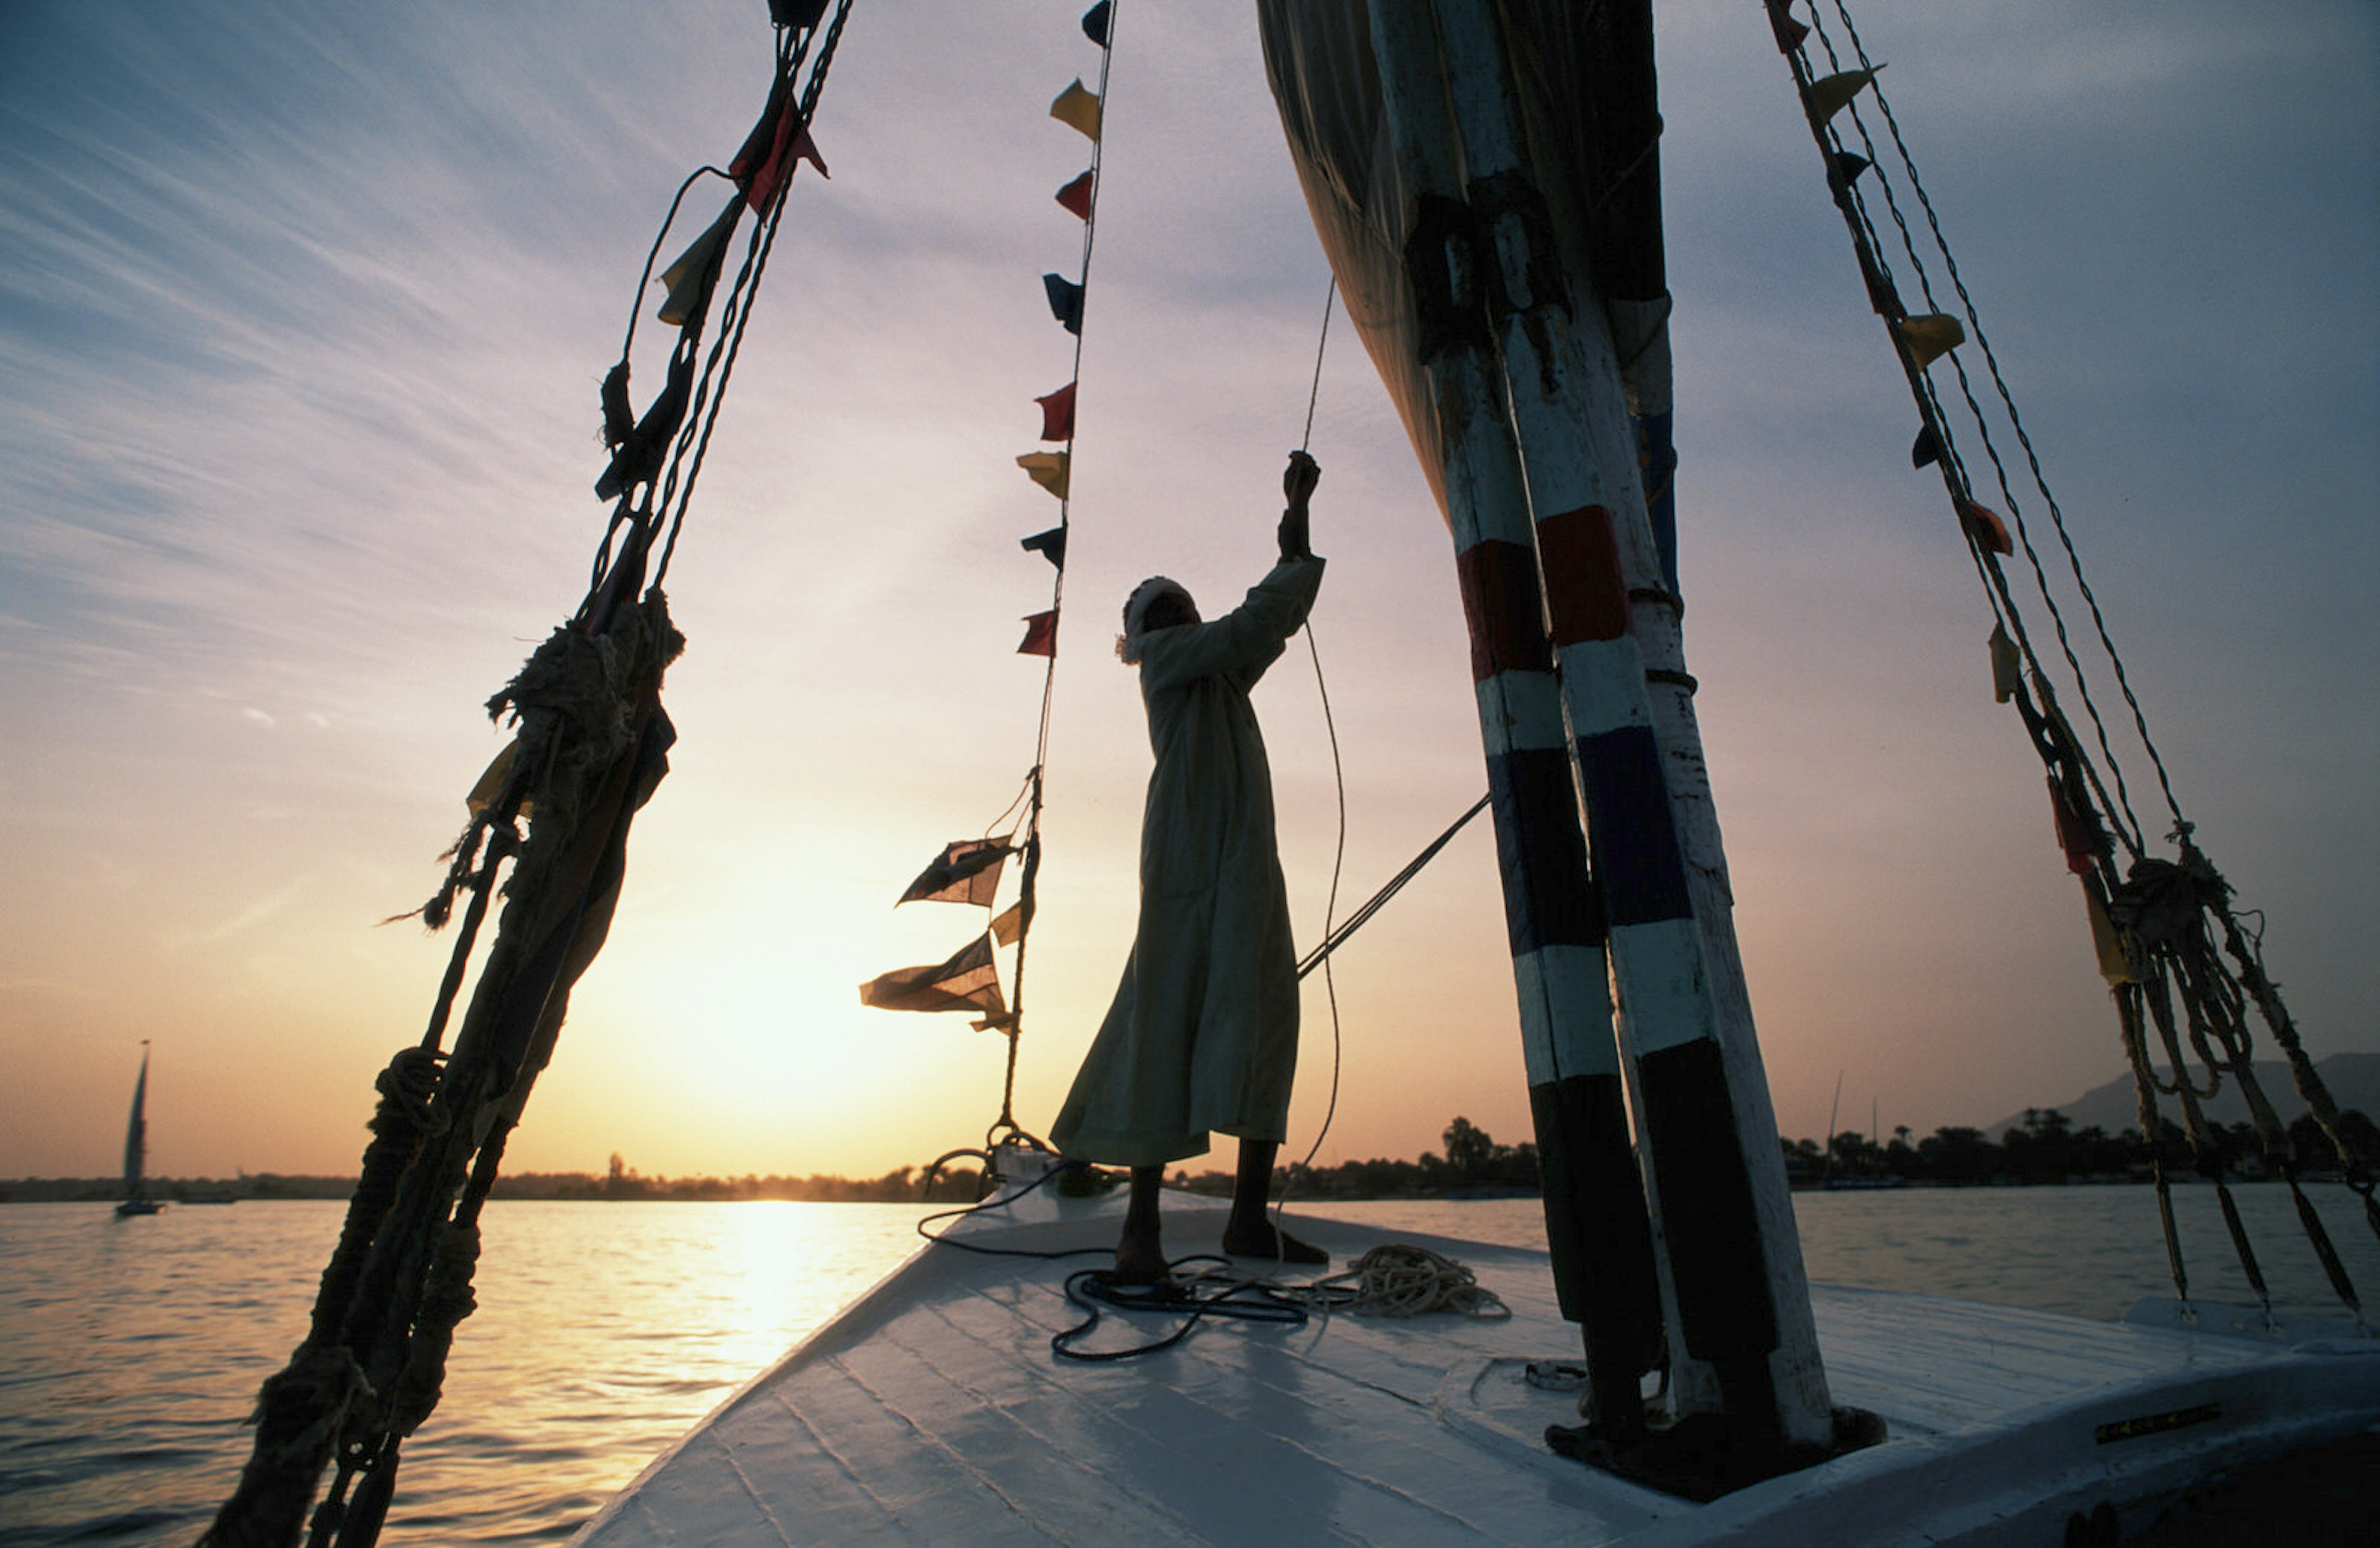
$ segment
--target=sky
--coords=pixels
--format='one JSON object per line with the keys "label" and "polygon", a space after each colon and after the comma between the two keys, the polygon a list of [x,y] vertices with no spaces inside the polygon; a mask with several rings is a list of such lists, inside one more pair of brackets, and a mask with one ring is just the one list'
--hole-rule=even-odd
{"label": "sky", "polygon": [[[110,1173],[142,1040],[152,1041],[151,1169],[176,1176],[352,1169],[380,1065],[420,1034],[447,945],[398,915],[429,896],[472,782],[504,742],[480,707],[578,599],[599,531],[597,404],[654,229],[685,172],[734,152],[767,89],[763,4],[98,6],[19,0],[0,18],[0,1176]],[[939,848],[995,820],[1032,764],[1040,663],[1012,652],[1050,573],[1016,543],[1057,514],[1014,466],[1071,363],[1039,275],[1075,270],[1080,229],[1049,198],[1087,162],[1048,103],[1099,65],[1069,0],[973,6],[858,0],[815,128],[832,179],[801,173],[669,587],[689,649],[669,676],[674,770],[637,825],[620,915],[507,1156],[512,1169],[872,1175],[979,1141],[1001,1103],[1002,1045],[958,1018],[863,1010],[860,981],[948,954],[981,926],[964,908],[891,903]],[[1877,7],[1863,28],[2201,842],[2265,921],[2267,956],[2314,1053],[2380,1049],[2380,992],[2369,969],[2380,782],[2380,18],[2361,1],[2009,4]],[[1980,1124],[2117,1076],[2115,1025],[2022,728],[1989,695],[1986,612],[1933,476],[1908,467],[1913,419],[1757,5],[1678,2],[1658,9],[1687,638],[1764,1055],[1787,1133],[1849,1128]],[[1129,949],[1147,738],[1132,677],[1110,657],[1113,605],[1160,569],[1218,611],[1269,564],[1281,459],[1301,435],[1327,279],[1265,86],[1248,5],[1123,5],[1082,368],[1072,538],[1017,1118],[1046,1131]],[[1449,540],[1377,379],[1342,330],[1320,377],[1315,545],[1331,562],[1314,622],[1347,792],[1343,907],[1370,894],[1485,786]],[[1526,1096],[1491,838],[1478,823],[1337,957],[1336,1015],[1313,979],[1289,1150],[1303,1155],[1338,1094],[1320,1159],[1416,1155],[1459,1113],[1507,1143],[1528,1136]],[[1332,763],[1313,669],[1297,646],[1259,689],[1300,944],[1319,938],[1338,828]]]}

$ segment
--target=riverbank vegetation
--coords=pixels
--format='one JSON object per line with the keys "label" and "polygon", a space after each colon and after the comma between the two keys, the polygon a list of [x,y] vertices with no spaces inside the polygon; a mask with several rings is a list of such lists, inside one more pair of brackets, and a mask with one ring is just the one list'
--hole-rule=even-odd
{"label": "riverbank vegetation", "polygon": [[[2076,1129],[2058,1109],[2034,1109],[1996,1141],[1978,1129],[1947,1126],[1920,1140],[1905,1126],[1882,1138],[1845,1130],[1823,1145],[1813,1139],[1779,1140],[1789,1179],[1796,1187],[2045,1185],[2149,1181],[2155,1157],[2138,1130]],[[949,1167],[928,1181],[920,1168],[905,1166],[878,1177],[856,1179],[830,1174],[668,1178],[643,1176],[615,1153],[605,1174],[527,1172],[504,1176],[494,1187],[496,1199],[613,1201],[710,1201],[914,1202],[921,1198],[964,1202],[976,1198],[980,1173],[969,1167]],[[1316,1167],[1284,1167],[1281,1180],[1299,1198],[1342,1200],[1535,1195],[1539,1190],[1539,1159],[1534,1143],[1503,1144],[1461,1116],[1441,1135],[1442,1147],[1410,1160],[1377,1158]],[[2280,1176],[2285,1159],[2306,1177],[2336,1177],[2338,1155],[2310,1116],[2289,1126],[2288,1155],[2268,1155],[2252,1125],[2213,1126],[2210,1138],[2227,1175],[2251,1180]],[[243,1174],[234,1179],[152,1179],[149,1193],[166,1202],[197,1204],[247,1199],[344,1199],[353,1191],[353,1177]],[[23,1179],[0,1181],[0,1202],[103,1201],[120,1197],[123,1184],[115,1179]],[[2341,1131],[2369,1166],[2380,1169],[2380,1130],[2362,1111],[2342,1114]],[[2201,1169],[2188,1136],[2169,1120],[2164,1126],[2163,1158],[2170,1175],[2187,1177]],[[1196,1192],[1229,1195],[1233,1179],[1228,1171],[1182,1167],[1169,1180]]]}

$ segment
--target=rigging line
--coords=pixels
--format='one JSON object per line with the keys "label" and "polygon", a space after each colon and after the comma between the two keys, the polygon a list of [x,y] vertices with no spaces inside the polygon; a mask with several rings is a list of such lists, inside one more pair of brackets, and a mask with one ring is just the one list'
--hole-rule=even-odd
{"label": "rigging line", "polygon": [[[1061,562],[1051,583],[1052,641],[1047,657],[1037,728],[1035,756],[1023,794],[1026,810],[1022,821],[1026,856],[1019,901],[1021,910],[1011,983],[1009,1019],[1003,1032],[1007,1042],[1002,1113],[993,1129],[1004,1123],[1014,1129],[1013,1100],[1025,1009],[1025,973],[1030,928],[1036,909],[1035,883],[1038,861],[1038,827],[1042,810],[1054,707],[1054,685],[1059,656],[1053,632],[1062,623],[1065,569]],[[1076,419],[1070,425],[1065,445],[1065,472],[1059,523],[1062,542],[1071,528],[1072,476],[1080,407],[1079,393],[1088,308],[1088,283],[1095,243],[1116,21],[1123,5],[1111,6],[1106,41],[1101,45],[1098,96],[1100,134],[1092,138],[1090,165],[1091,189],[1086,209],[1077,282],[1085,297],[1075,334],[1070,382],[1076,393]]]}
{"label": "rigging line", "polygon": [[[1310,1148],[1298,1168],[1310,1168],[1334,1120],[1341,1082],[1343,1038],[1327,944],[1335,937],[1336,903],[1342,875],[1347,828],[1343,766],[1310,612],[1305,626],[1332,757],[1337,818],[1333,869],[1326,902],[1324,950],[1320,958],[1332,1028],[1331,1078],[1325,1116]],[[1315,365],[1300,452],[1308,451],[1336,291],[1335,270],[1327,287],[1325,311],[1318,333]],[[1286,1183],[1272,1214],[1277,1242],[1283,1240],[1281,1222],[1290,1191]],[[1302,964],[1297,976],[1301,981],[1311,968]]]}
{"label": "rigging line", "polygon": [[1305,978],[1367,922],[1451,842],[1463,828],[1489,804],[1489,796],[1483,795],[1367,901],[1298,964],[1298,977]]}
{"label": "rigging line", "polygon": [[[1961,391],[1996,474],[1998,483],[2034,573],[2036,588],[2052,619],[2055,634],[2109,768],[2116,789],[2117,804],[2110,806],[2111,816],[2119,812],[2135,833],[2141,831],[2140,821],[2131,806],[2128,783],[2081,662],[2074,650],[2061,609],[2054,597],[1988,424],[1963,364],[1953,352],[1951,365],[1960,381]],[[1934,236],[1987,362],[1993,363],[1993,373],[2018,434],[2031,456],[2030,441],[2015,414],[2013,402],[1999,373],[1972,299],[1956,272],[1956,263],[1921,183],[1908,148],[1900,136],[1879,81],[1871,79],[1868,88],[1885,116],[1914,192],[1926,212]],[[2144,718],[2106,627],[2095,599],[2081,577],[2080,562],[2035,458],[2033,462],[2036,484],[2049,504],[2079,585],[2097,623],[2101,642],[2114,666],[2117,677],[2171,804],[2171,792],[2161,760],[2147,735]],[[1918,279],[1922,294],[1929,309],[1940,310],[1932,282],[1912,230],[1882,165],[1879,150],[1855,101],[1848,109],[1870,163],[1876,168],[1878,187]],[[1881,262],[1881,252],[1865,199],[1853,183],[1847,190]],[[1833,68],[1843,63],[1820,12],[1813,6],[1813,24]],[[1873,67],[1840,0],[1836,3],[1864,67]],[[2144,847],[2144,841],[2131,844],[2136,853]],[[1941,422],[1947,439],[1948,422]]]}
{"label": "rigging line", "polygon": [[[766,218],[758,227],[722,319],[722,337],[714,345],[679,445],[679,457],[685,459],[686,484],[671,512],[669,493],[677,479],[678,461],[674,458],[665,483],[660,508],[670,512],[668,535],[649,587],[658,588],[665,578],[757,297],[758,285],[774,245],[796,175],[793,143],[808,132],[851,9],[851,0],[841,0],[802,93],[795,134],[788,141],[787,162]],[[814,28],[793,55],[793,69],[799,69]],[[688,438],[693,438],[691,457],[684,458]],[[693,420],[700,419],[699,438],[694,438]],[[703,398],[711,397],[707,417],[703,412]],[[713,371],[717,391],[711,394]]]}
{"label": "rigging line", "polygon": [[[2044,498],[2079,590],[2090,611],[2096,630],[2177,825],[2185,831],[2190,826],[2182,816],[2162,757],[2148,731],[2143,710],[2131,686],[2124,663],[2112,640],[2097,599],[2083,574],[2080,557],[2010,390],[1982,326],[1953,255],[1886,97],[1878,91],[1876,101],[1909,175],[1910,182],[1943,256],[1948,273],[1975,330],[1976,340],[2037,487]],[[1871,63],[1843,0],[1835,0],[1848,40],[1864,67]]]}
{"label": "rigging line", "polygon": [[1331,274],[1326,296],[1325,310],[1318,339],[1312,383],[1300,448],[1301,452],[1310,450],[1311,436],[1329,333],[1336,295],[1335,270]]}

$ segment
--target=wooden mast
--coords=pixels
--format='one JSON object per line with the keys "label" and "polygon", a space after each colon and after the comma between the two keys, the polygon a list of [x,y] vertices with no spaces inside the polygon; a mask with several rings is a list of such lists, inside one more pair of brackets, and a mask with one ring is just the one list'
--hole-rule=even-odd
{"label": "wooden mast", "polygon": [[[1679,603],[1668,589],[1648,521],[1615,350],[1601,298],[1560,262],[1544,193],[1535,183],[1503,31],[1491,0],[1437,0],[1430,6],[1381,2],[1371,6],[1372,38],[1395,145],[1424,200],[1409,258],[1428,335],[1432,221],[1470,226],[1475,290],[1493,333],[1487,348],[1440,346],[1429,371],[1449,441],[1449,506],[1455,506],[1454,448],[1504,457],[1517,441],[1523,500],[1471,522],[1530,540],[1554,647],[1572,771],[1578,780],[1619,999],[1621,1047],[1629,1064],[1646,1179],[1651,1185],[1676,1402],[1681,1413],[1722,1412],[1747,1444],[1828,1445],[1832,1422],[1773,1118],[1733,934],[1723,857],[1683,667]],[[1451,121],[1463,163],[1456,216],[1441,205],[1453,156],[1428,144]],[[1512,491],[1474,473],[1463,492],[1506,502]]]}

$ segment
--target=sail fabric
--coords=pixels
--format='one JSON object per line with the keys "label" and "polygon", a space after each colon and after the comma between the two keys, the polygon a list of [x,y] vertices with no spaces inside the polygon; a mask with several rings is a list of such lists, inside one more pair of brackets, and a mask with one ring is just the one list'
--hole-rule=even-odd
{"label": "sail fabric", "polygon": [[971,1010],[999,1016],[1006,1010],[994,962],[992,937],[988,933],[976,938],[941,964],[893,970],[860,986],[862,1005],[882,1010],[928,1012]]}
{"label": "sail fabric", "polygon": [[[1600,295],[1632,400],[1643,416],[1668,415],[1671,399],[1649,16],[1638,6],[1576,6],[1560,0],[1508,0],[1500,6],[1522,96],[1532,173],[1547,199],[1565,277]],[[1399,413],[1430,488],[1444,513],[1444,457],[1402,252],[1416,205],[1391,148],[1371,49],[1367,0],[1257,0],[1267,72],[1310,215],[1337,279],[1342,299]]]}
{"label": "sail fabric", "polygon": [[954,901],[988,907],[994,900],[1005,857],[1011,853],[1009,846],[1000,840],[975,839],[953,841],[906,889],[895,906],[914,901]]}
{"label": "sail fabric", "polygon": [[1148,633],[1139,671],[1155,762],[1145,803],[1136,937],[1114,998],[1050,1132],[1064,1155],[1115,1166],[1160,1165],[1207,1151],[1210,1131],[1275,1142],[1284,1137],[1299,1028],[1296,959],[1277,844],[1269,770],[1249,693],[1313,607],[1324,564],[1313,557],[1281,561],[1233,611],[1213,621]]}

